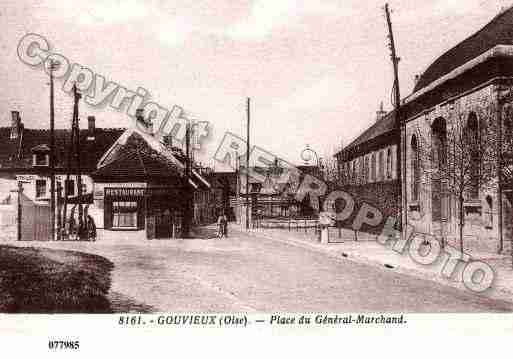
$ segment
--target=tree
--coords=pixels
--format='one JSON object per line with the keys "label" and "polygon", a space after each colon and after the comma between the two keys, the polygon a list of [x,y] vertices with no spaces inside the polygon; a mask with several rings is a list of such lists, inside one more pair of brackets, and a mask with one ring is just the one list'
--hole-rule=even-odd
{"label": "tree", "polygon": [[[500,93],[499,98],[499,107],[500,111],[497,112],[500,123],[496,130],[498,139],[497,143],[498,167],[499,193],[500,197],[499,212],[501,219],[499,228],[501,232],[500,239],[501,239],[500,248],[501,252],[504,248],[502,233],[503,224],[502,219],[502,212],[503,206],[502,197],[503,193],[509,201],[513,204],[513,102],[513,88],[506,86],[505,88],[499,89]],[[511,238],[511,252],[513,261],[513,238]]]}
{"label": "tree", "polygon": [[463,233],[465,222],[465,202],[479,202],[479,192],[495,184],[497,176],[497,147],[498,135],[494,111],[495,105],[487,105],[474,112],[466,113],[455,108],[455,114],[448,122],[443,118],[438,118],[430,125],[431,133],[430,138],[420,136],[421,130],[417,131],[416,147],[417,165],[431,176],[431,184],[433,199],[433,217],[443,222],[444,203],[451,199],[455,199],[458,205],[457,218],[458,218],[460,251],[464,251]]}

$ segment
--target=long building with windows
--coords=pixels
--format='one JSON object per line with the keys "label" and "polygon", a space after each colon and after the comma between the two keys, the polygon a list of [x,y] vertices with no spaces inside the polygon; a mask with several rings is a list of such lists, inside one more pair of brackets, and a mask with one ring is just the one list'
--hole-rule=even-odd
{"label": "long building with windows", "polygon": [[[485,169],[473,167],[473,156],[483,156],[485,145],[493,149],[494,144],[506,143],[511,136],[511,113],[513,78],[513,7],[502,11],[481,29],[437,58],[416,80],[413,93],[403,99],[400,107],[401,123],[393,120],[394,113],[384,115],[355,141],[336,155],[340,170],[344,173],[348,183],[372,192],[370,188],[377,181],[400,181],[405,192],[403,219],[418,232],[429,233],[445,239],[456,246],[460,225],[459,214],[463,212],[464,248],[496,252],[510,251],[513,218],[511,185],[505,182],[499,168],[504,166],[502,159],[504,147],[497,147],[495,163],[489,162],[498,169],[495,177],[485,181],[482,177]],[[453,187],[457,179],[442,175],[443,171],[452,168],[457,171],[454,161],[455,153],[451,146],[457,146],[466,139],[480,139],[487,135],[490,143],[469,148],[468,163],[463,163],[468,169],[469,181],[464,187],[462,204]],[[403,175],[398,171],[395,153],[400,153],[404,167]],[[392,179],[388,177],[388,149],[392,149]],[[397,146],[404,147],[403,151],[393,151]],[[375,196],[384,197],[382,193],[376,192]],[[400,189],[393,193],[400,197]],[[378,204],[383,201],[375,199]]]}
{"label": "long building with windows", "polygon": [[[400,184],[400,167],[398,162],[399,156],[400,132],[398,120],[393,111],[388,113],[384,111],[381,104],[373,124],[352,142],[335,155],[340,179],[343,187],[352,194],[358,206],[365,202],[380,209],[385,216],[398,216],[401,197]],[[372,228],[363,228],[372,232],[379,232],[382,227]],[[350,227],[352,217],[345,223]]]}

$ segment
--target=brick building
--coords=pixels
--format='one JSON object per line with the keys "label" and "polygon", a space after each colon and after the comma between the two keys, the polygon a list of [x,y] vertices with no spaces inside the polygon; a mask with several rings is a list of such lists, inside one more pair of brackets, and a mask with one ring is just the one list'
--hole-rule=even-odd
{"label": "brick building", "polygon": [[[209,182],[194,168],[190,179],[185,176],[185,156],[181,149],[170,147],[143,131],[136,129],[108,129],[95,127],[95,117],[89,116],[88,128],[80,130],[80,173],[82,180],[82,193],[80,201],[93,219],[101,237],[102,231],[143,231],[148,239],[180,237],[187,195],[191,195],[192,224],[211,223],[213,196]],[[11,127],[0,127],[0,169],[2,218],[11,218],[5,212],[16,212],[12,191],[18,188],[18,182],[23,182],[23,203],[35,214],[42,208],[46,213],[42,221],[33,222],[31,216],[22,216],[22,223],[29,227],[41,224],[47,229],[50,213],[47,207],[50,200],[49,130],[25,128],[17,111],[11,113]],[[66,214],[75,213],[73,207],[78,203],[77,168],[68,169],[68,159],[71,131],[58,128],[55,132],[55,169],[57,186],[67,191],[70,206]],[[24,239],[35,239],[48,240],[48,236],[40,235]],[[137,118],[141,123],[145,123],[143,118]],[[66,180],[69,171],[71,180]],[[57,204],[57,211],[63,207]],[[31,228],[24,232],[31,232]]]}
{"label": "brick building", "polygon": [[[505,129],[501,136],[511,136],[502,115],[504,107],[511,105],[511,97],[504,99],[505,90],[511,89],[513,81],[513,7],[500,13],[481,29],[437,58],[416,81],[414,91],[401,102],[401,119],[406,126],[401,127],[393,112],[385,115],[380,111],[376,122],[352,143],[335,156],[351,192],[358,198],[364,197],[383,211],[390,210],[385,201],[390,195],[401,198],[401,183],[407,196],[403,202],[406,206],[403,219],[418,231],[442,236],[450,242],[457,242],[459,204],[455,197],[443,190],[444,186],[435,175],[438,167],[444,165],[448,152],[446,145],[448,136],[452,135],[457,127],[477,130],[476,135],[490,123]],[[512,231],[512,211],[509,191],[500,198],[498,188],[498,178],[486,189],[476,186],[475,190],[466,191],[463,207],[465,247],[493,252],[508,250]],[[374,185],[380,182],[394,184],[395,190],[387,191]],[[405,165],[403,176],[397,169],[397,153],[401,153],[401,160]],[[421,155],[427,149],[421,147],[425,145],[438,156],[427,158]],[[396,151],[401,143],[401,138],[405,139],[403,152]]]}

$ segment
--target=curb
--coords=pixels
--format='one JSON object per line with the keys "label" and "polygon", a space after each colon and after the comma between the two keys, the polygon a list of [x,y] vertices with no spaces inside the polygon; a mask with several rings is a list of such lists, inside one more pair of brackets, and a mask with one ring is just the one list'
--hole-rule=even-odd
{"label": "curb", "polygon": [[355,263],[369,265],[373,267],[389,271],[393,271],[400,274],[429,281],[456,289],[478,296],[478,297],[504,301],[513,303],[513,289],[501,286],[495,286],[484,293],[476,293],[468,290],[462,282],[445,278],[438,274],[430,273],[409,267],[406,267],[392,263],[387,263],[359,254],[340,252],[336,252],[320,244],[314,242],[310,243],[305,241],[290,239],[277,238],[261,232],[251,231],[243,232],[252,237],[261,237],[270,240],[306,249],[312,250],[316,252],[324,254],[332,258],[342,261],[351,261]]}

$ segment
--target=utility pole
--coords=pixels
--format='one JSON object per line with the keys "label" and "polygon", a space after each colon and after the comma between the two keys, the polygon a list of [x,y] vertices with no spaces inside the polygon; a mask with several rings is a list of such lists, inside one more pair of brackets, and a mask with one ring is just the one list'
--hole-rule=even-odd
{"label": "utility pole", "polygon": [[16,192],[17,194],[17,241],[21,241],[22,239],[22,194],[24,189],[23,188],[23,183],[27,183],[29,182],[24,182],[20,180],[18,180],[18,189],[16,190],[12,190],[9,192]]}
{"label": "utility pole", "polygon": [[250,99],[248,96],[247,101],[247,125],[246,148],[246,230],[249,230],[249,212],[250,214],[249,205],[249,168],[250,146]]}
{"label": "utility pole", "polygon": [[51,183],[50,190],[50,201],[51,223],[51,239],[55,241],[55,213],[56,209],[55,202],[55,137],[54,124],[55,120],[54,105],[54,78],[53,74],[54,70],[58,68],[59,63],[55,61],[51,60],[49,63],[50,81],[50,154],[49,158],[50,172],[50,179]]}
{"label": "utility pole", "polygon": [[75,133],[76,149],[75,156],[76,154],[77,174],[77,194],[79,219],[78,232],[79,238],[82,239],[85,232],[84,229],[84,214],[82,200],[82,188],[81,165],[81,149],[80,136],[79,113],[79,108],[78,104],[82,94],[78,93],[76,85],[74,87],[74,97],[75,101],[74,105],[75,121]]}
{"label": "utility pole", "polygon": [[57,195],[57,240],[61,240],[62,238],[62,214],[61,216],[62,203],[61,198],[62,200],[62,187],[60,182],[59,182],[56,189]]}
{"label": "utility pole", "polygon": [[236,185],[236,209],[238,213],[236,213],[236,218],[238,215],[238,219],[237,217],[236,220],[237,224],[240,220],[241,215],[240,208],[240,171],[239,156],[238,151],[235,151],[235,165]]}
{"label": "utility pole", "polygon": [[[70,156],[75,159],[77,182],[77,192],[78,222],[77,232],[80,239],[83,239],[84,228],[82,196],[82,185],[81,170],[80,157],[81,153],[79,117],[79,101],[82,96],[78,91],[75,84],[73,88],[74,99],[73,116],[71,134]],[[70,178],[71,167],[68,160],[68,171],[66,179],[68,182]],[[65,194],[66,205],[67,207],[67,194]],[[66,207],[64,211],[66,212]]]}
{"label": "utility pole", "polygon": [[401,226],[404,239],[407,234],[407,209],[406,178],[406,124],[402,117],[401,111],[401,101],[399,81],[398,70],[398,66],[400,59],[397,55],[396,52],[395,42],[390,14],[389,6],[387,2],[385,5],[385,12],[389,35],[388,36],[390,42],[389,45],[391,52],[391,57],[393,65],[394,79],[393,92],[394,90],[394,106],[397,126],[400,130],[400,144],[397,153],[398,174],[401,184],[401,200],[399,203],[401,218]]}
{"label": "utility pole", "polygon": [[191,178],[191,153],[190,149],[191,143],[190,144],[191,129],[191,125],[189,120],[187,120],[186,129],[186,166],[185,170],[186,174],[186,199],[184,221],[184,229],[183,236],[187,239],[190,235],[191,211],[191,201],[193,197],[193,188],[190,184]]}
{"label": "utility pole", "polygon": [[68,227],[67,210],[69,191],[69,186],[71,179],[72,164],[74,147],[75,142],[74,138],[75,134],[75,113],[73,112],[71,124],[71,130],[70,141],[68,149],[67,158],[66,173],[66,177],[64,185],[64,197],[63,220],[63,226],[66,230]]}

